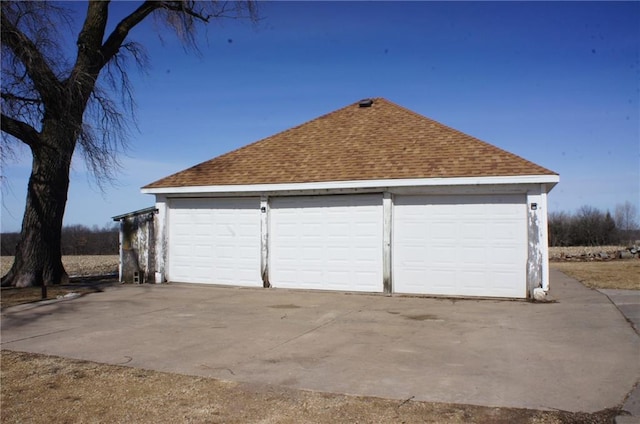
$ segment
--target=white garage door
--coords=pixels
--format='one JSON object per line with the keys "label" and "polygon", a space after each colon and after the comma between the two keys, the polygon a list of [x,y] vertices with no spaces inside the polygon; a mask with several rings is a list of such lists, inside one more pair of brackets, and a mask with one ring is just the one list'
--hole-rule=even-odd
{"label": "white garage door", "polygon": [[382,292],[382,196],[378,195],[366,195],[311,196],[272,198],[270,207],[269,268],[270,283],[275,287],[353,291]]}
{"label": "white garage door", "polygon": [[260,203],[258,198],[219,198],[217,199],[174,199],[170,202],[169,217],[168,276],[169,281],[247,286],[263,286],[260,274]]}
{"label": "white garage door", "polygon": [[526,200],[524,195],[489,195],[485,196],[398,196],[394,199],[393,222],[393,286],[395,292],[446,295],[513,297],[526,297],[526,279],[525,275],[527,254]]}

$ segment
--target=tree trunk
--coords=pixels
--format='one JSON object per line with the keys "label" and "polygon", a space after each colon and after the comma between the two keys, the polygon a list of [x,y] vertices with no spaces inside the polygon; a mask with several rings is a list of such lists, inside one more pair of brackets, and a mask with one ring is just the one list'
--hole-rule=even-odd
{"label": "tree trunk", "polygon": [[69,184],[69,173],[72,155],[75,148],[75,134],[70,125],[54,122],[49,124],[45,123],[40,138],[40,143],[30,146],[33,154],[32,172],[28,184],[27,198],[20,239],[16,248],[14,264],[8,273],[2,279],[1,285],[18,287],[43,286],[68,283],[68,276],[61,261],[61,231]]}

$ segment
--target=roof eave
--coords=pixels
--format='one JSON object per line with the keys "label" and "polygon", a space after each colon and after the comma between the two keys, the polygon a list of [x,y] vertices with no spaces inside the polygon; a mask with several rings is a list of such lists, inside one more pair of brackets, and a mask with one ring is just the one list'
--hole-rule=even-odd
{"label": "roof eave", "polygon": [[137,216],[139,215],[153,213],[157,213],[158,209],[154,206],[153,206],[151,207],[150,207],[134,211],[112,217],[113,222],[114,221],[119,221],[129,217]]}
{"label": "roof eave", "polygon": [[559,182],[559,175],[555,174],[542,175],[493,176],[473,177],[426,178],[410,179],[392,179],[370,180],[340,181],[294,183],[262,184],[227,185],[189,186],[169,187],[143,187],[140,191],[144,194],[164,195],[171,194],[206,194],[225,193],[297,191],[353,189],[366,189],[382,187],[417,187],[440,186],[463,186],[517,184],[545,184],[548,192]]}

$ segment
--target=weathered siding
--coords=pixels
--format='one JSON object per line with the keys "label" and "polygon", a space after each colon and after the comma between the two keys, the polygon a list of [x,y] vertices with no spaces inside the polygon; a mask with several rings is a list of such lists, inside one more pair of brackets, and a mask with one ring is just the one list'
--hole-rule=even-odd
{"label": "weathered siding", "polygon": [[120,221],[120,281],[126,283],[155,283],[156,259],[155,249],[156,243],[155,227],[156,215],[155,210],[143,210],[127,215],[113,218]]}
{"label": "weathered siding", "polygon": [[549,290],[548,251],[547,208],[547,191],[546,186],[542,185],[540,187],[529,191],[527,196],[528,210],[528,250],[527,273],[527,286],[529,297],[533,297],[533,291],[538,288],[542,288],[545,292]]}

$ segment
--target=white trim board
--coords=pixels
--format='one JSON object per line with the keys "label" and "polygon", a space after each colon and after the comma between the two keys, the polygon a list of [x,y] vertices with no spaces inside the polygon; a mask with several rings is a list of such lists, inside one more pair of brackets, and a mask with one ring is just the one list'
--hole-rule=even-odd
{"label": "white trim board", "polygon": [[520,184],[546,184],[549,192],[559,181],[559,175],[525,175],[521,176],[466,177],[406,179],[362,180],[354,181],[340,181],[293,183],[271,184],[228,185],[193,186],[150,188],[142,188],[141,193],[146,194],[200,194],[245,193],[326,190],[388,188],[401,187],[426,187],[449,186],[505,185]]}

